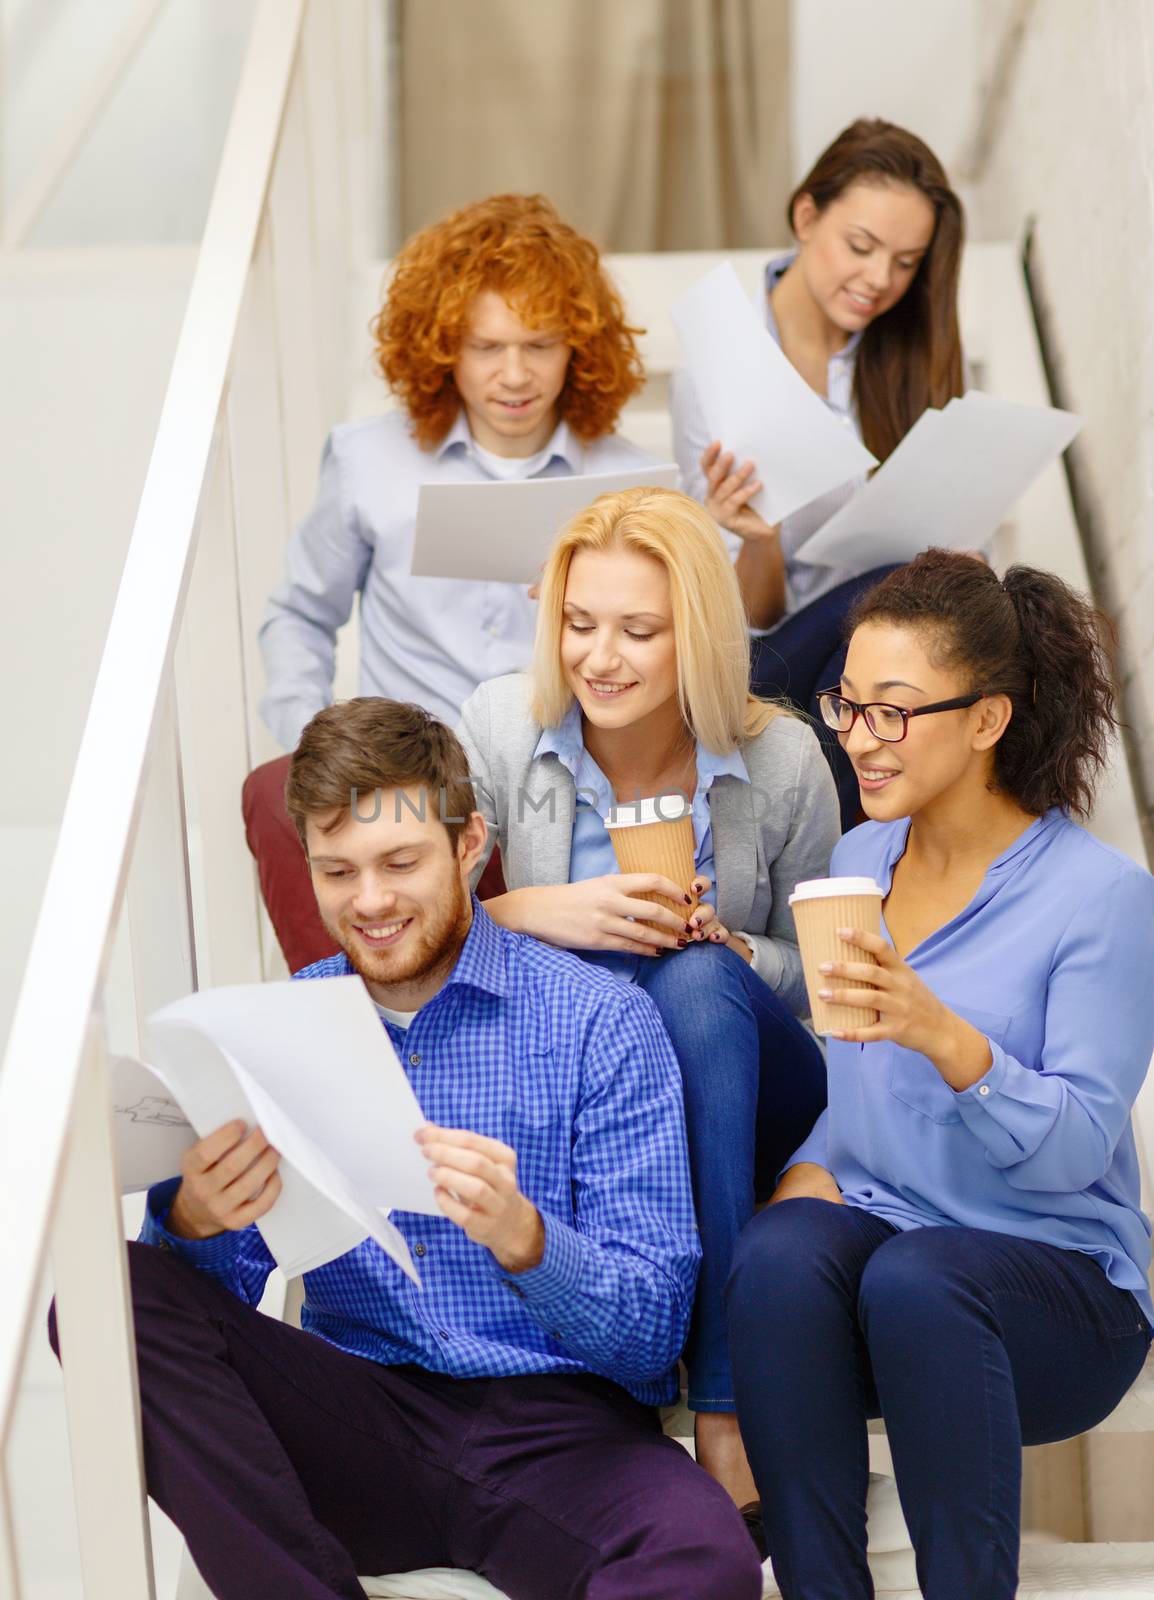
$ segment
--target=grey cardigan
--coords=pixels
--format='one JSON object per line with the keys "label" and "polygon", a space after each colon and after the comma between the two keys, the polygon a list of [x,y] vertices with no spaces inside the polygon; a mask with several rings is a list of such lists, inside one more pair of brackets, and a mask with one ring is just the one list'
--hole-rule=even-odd
{"label": "grey cardigan", "polygon": [[[748,940],[755,969],[798,1015],[808,1012],[802,968],[787,898],[798,881],[828,874],[831,852],[841,833],[835,785],[816,736],[803,720],[783,713],[740,747],[751,782],[726,774],[716,779],[709,794],[715,863],[717,916],[724,926]],[[530,717],[528,678],[513,673],[481,684],[464,703],[458,734],[468,756],[479,809],[489,822],[491,841],[500,844],[505,882],[509,889],[568,884],[576,794],[572,776],[556,755],[534,756],[542,729]],[[474,872],[474,884],[485,864],[483,859]]]}

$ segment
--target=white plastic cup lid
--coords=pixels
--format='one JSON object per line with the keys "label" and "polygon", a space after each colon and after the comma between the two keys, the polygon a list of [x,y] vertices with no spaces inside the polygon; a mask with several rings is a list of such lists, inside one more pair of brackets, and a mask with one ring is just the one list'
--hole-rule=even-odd
{"label": "white plastic cup lid", "polygon": [[882,896],[883,892],[875,880],[869,877],[844,876],[802,881],[798,883],[789,898],[790,906],[797,901],[859,895],[873,895]]}
{"label": "white plastic cup lid", "polygon": [[671,792],[632,802],[620,802],[616,804],[605,824],[607,829],[652,825],[661,822],[675,822],[691,814],[691,805],[683,794]]}

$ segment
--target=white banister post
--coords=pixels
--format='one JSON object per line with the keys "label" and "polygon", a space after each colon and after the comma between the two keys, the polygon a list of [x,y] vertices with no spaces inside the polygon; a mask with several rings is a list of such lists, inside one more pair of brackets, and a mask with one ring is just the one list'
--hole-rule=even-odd
{"label": "white banister post", "polygon": [[52,1237],[52,1254],[85,1600],[154,1600],[150,1534],[142,1464],[138,1389],[120,1194],[114,1155],[102,1025],[93,1017],[77,1080]]}
{"label": "white banister post", "polygon": [[176,663],[177,697],[194,888],[193,900],[200,985],[259,982],[262,977],[257,871],[245,841],[241,810],[241,789],[250,764],[246,701],[229,439],[221,413],[199,516],[199,535]]}

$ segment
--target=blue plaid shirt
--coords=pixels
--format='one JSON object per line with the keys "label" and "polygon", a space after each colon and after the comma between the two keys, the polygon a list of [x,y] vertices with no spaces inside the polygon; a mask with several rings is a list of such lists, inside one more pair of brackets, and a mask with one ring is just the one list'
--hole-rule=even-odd
{"label": "blue plaid shirt", "polygon": [[[649,996],[567,953],[497,927],[474,899],[473,923],[453,972],[405,1031],[383,1019],[425,1114],[435,1124],[472,1130],[505,1142],[517,1152],[519,1185],[544,1218],[545,1252],[539,1266],[513,1276],[447,1219],[397,1211],[392,1215],[415,1257],[423,1286],[417,1289],[371,1239],[306,1277],[302,1326],[349,1352],[386,1364],[411,1363],[459,1378],[591,1371],[615,1380],[645,1404],[665,1403],[676,1395],[675,1366],[686,1334],[700,1252],[688,1173],[680,1076],[670,1043]],[[141,1239],[170,1249],[255,1305],[274,1262],[256,1226],[194,1242],[170,1234],[164,1226],[179,1179],[152,1189]],[[343,953],[301,970],[299,980],[347,975],[352,969]]]}

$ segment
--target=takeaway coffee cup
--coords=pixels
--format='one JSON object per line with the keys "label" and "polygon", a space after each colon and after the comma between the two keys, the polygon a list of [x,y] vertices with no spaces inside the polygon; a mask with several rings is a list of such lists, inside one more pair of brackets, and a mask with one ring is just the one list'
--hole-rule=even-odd
{"label": "takeaway coffee cup", "polygon": [[820,974],[818,964],[829,961],[874,961],[866,952],[849,947],[838,936],[838,928],[853,928],[880,934],[882,890],[872,878],[846,876],[799,882],[789,900],[795,921],[815,1031],[819,1034],[870,1027],[877,1022],[877,1013],[872,1009],[832,1004],[819,998],[820,988],[869,988],[868,984]]}
{"label": "takeaway coffee cup", "polygon": [[[662,874],[690,894],[696,871],[696,850],[691,807],[683,795],[667,794],[616,806],[606,822],[620,871],[624,873],[644,872]],[[684,920],[691,914],[691,906],[654,893],[644,893],[635,897],[669,908]]]}

